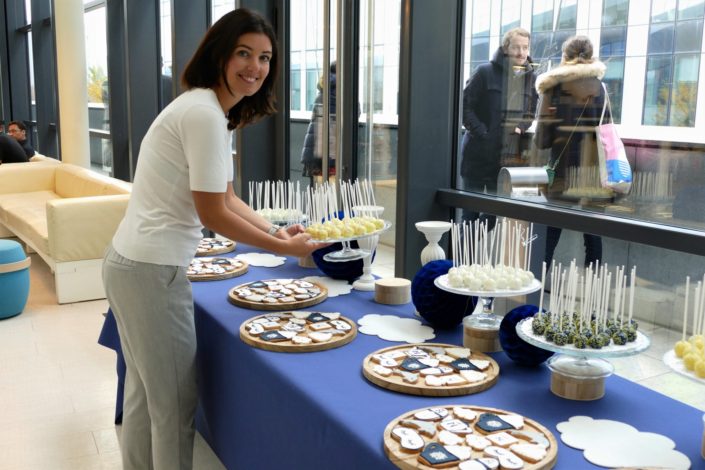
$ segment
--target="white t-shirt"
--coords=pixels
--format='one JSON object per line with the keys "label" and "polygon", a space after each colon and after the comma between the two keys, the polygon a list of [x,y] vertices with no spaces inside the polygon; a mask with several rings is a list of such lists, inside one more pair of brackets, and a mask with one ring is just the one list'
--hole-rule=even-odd
{"label": "white t-shirt", "polygon": [[228,182],[233,181],[233,165],[231,151],[232,131],[227,130],[227,120],[215,94],[211,89],[196,88],[181,94],[160,113],[150,127],[141,144],[131,196],[124,218],[119,226],[113,239],[113,246],[118,253],[131,260],[163,265],[189,266],[202,235],[201,231],[203,227],[196,211],[191,191],[221,193],[226,192]]}

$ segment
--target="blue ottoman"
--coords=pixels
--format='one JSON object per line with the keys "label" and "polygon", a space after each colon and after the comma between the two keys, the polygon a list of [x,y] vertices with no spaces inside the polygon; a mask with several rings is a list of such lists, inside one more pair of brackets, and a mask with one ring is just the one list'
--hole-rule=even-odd
{"label": "blue ottoman", "polygon": [[0,240],[0,319],[12,317],[21,313],[25,306],[28,298],[30,282],[29,267],[31,263],[31,259],[26,256],[22,247],[18,242],[11,240]]}

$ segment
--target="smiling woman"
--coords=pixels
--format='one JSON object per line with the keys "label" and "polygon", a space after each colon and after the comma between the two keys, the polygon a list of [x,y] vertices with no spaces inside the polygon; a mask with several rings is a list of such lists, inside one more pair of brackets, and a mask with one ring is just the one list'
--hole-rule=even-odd
{"label": "smiling woman", "polygon": [[186,90],[163,110],[151,125],[141,144],[131,197],[125,217],[118,228],[106,255],[103,272],[106,294],[117,322],[127,367],[121,449],[124,468],[191,468],[194,433],[194,416],[197,399],[195,362],[196,344],[191,290],[186,270],[196,251],[203,226],[230,239],[244,242],[275,253],[304,256],[320,246],[310,242],[301,225],[271,231],[272,225],[236,196],[232,188],[233,168],[230,146],[232,130],[242,128],[275,112],[273,85],[277,75],[278,48],[272,27],[259,14],[239,8],[225,15],[209,29],[183,73],[182,82]]}

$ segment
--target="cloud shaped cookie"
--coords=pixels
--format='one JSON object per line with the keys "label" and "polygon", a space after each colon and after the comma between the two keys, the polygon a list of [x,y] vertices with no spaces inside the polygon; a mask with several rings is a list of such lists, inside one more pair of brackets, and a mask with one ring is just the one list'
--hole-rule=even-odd
{"label": "cloud shaped cookie", "polygon": [[654,467],[676,469],[690,469],[690,461],[688,457],[675,450],[675,442],[663,435],[647,432],[641,432],[628,424],[616,421],[600,419],[595,419],[585,416],[573,416],[566,422],[561,422],[556,426],[561,435],[561,440],[568,446],[584,450],[584,457],[593,464],[605,467]]}
{"label": "cloud shaped cookie", "polygon": [[387,341],[403,341],[409,343],[418,343],[435,337],[434,330],[430,326],[422,325],[419,320],[408,318],[403,318],[393,315],[367,314],[358,320],[359,327],[358,332],[369,335],[375,335]]}

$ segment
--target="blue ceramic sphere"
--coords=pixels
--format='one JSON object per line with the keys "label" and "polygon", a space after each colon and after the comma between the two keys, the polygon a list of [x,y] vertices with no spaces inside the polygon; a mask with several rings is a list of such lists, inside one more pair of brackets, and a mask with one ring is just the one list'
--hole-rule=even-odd
{"label": "blue ceramic sphere", "polygon": [[434,280],[438,277],[447,273],[452,266],[452,262],[448,260],[436,260],[428,263],[419,270],[412,281],[411,289],[412,301],[420,315],[431,325],[437,328],[444,329],[454,328],[461,323],[463,318],[473,312],[477,298],[453,293],[442,290],[435,286]]}
{"label": "blue ceramic sphere", "polygon": [[504,351],[508,357],[518,364],[526,366],[537,366],[541,364],[553,355],[553,352],[531,345],[519,337],[516,331],[516,325],[522,320],[529,317],[533,317],[538,310],[538,307],[533,305],[525,305],[516,308],[507,313],[501,322],[499,332],[499,341]]}

